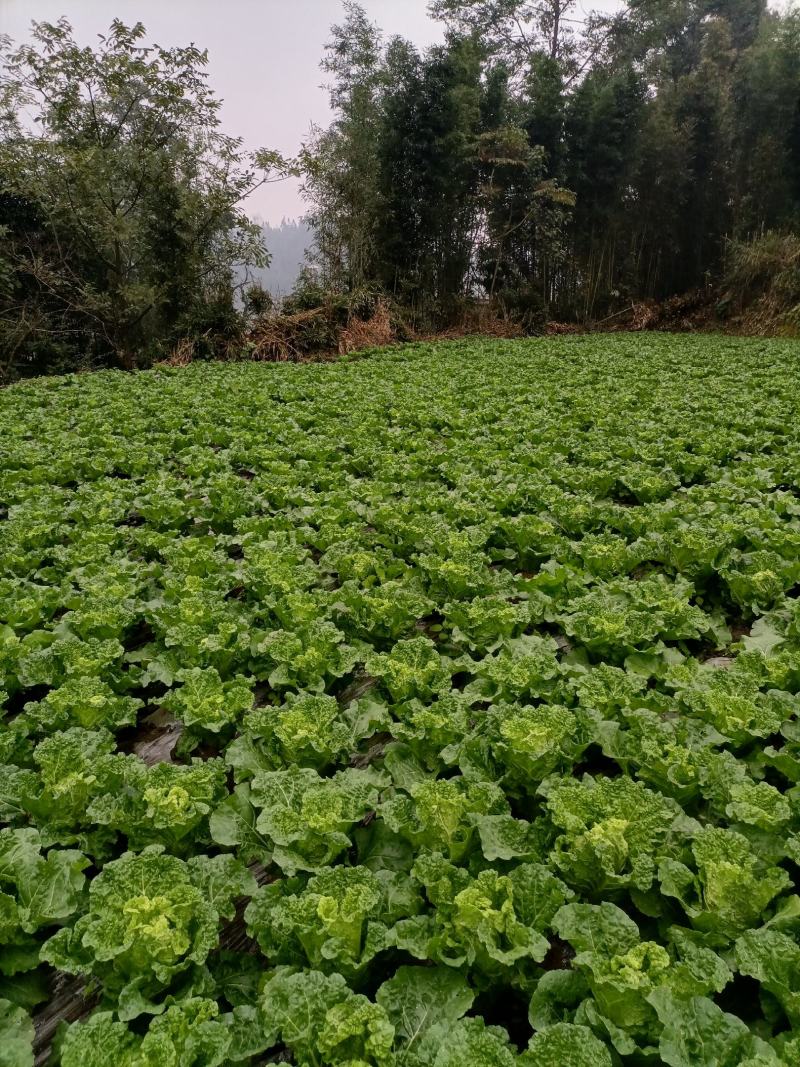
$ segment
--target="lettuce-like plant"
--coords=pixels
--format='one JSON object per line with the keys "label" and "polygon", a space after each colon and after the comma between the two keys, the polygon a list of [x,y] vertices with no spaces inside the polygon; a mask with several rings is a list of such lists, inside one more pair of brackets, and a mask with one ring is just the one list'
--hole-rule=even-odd
{"label": "lettuce-like plant", "polygon": [[499,786],[490,782],[472,782],[463,777],[449,779],[425,779],[410,786],[408,793],[398,794],[381,804],[379,812],[389,829],[409,842],[416,849],[442,853],[452,862],[462,862],[476,846],[475,817],[485,815],[508,813],[508,802]]}
{"label": "lettuce-like plant", "polygon": [[482,715],[474,710],[471,700],[457,691],[449,691],[431,703],[416,698],[397,705],[392,709],[397,721],[391,724],[392,735],[404,743],[415,758],[424,766],[434,771],[439,771],[443,764],[450,764],[456,760],[463,743],[469,737],[476,722],[482,719]]}
{"label": "lettuce-like plant", "polygon": [[369,1065],[373,1067],[394,1067],[393,1047],[395,1032],[384,1009],[350,990],[341,974],[324,975],[317,971],[293,973],[281,970],[265,984],[262,1001],[264,1014],[274,1033],[273,1045],[279,1039],[292,1051],[298,1063],[315,1063],[322,1067]]}
{"label": "lettuce-like plant", "polygon": [[616,778],[593,778],[587,775],[581,780],[567,778],[549,780],[544,787],[550,819],[560,831],[550,855],[551,861],[568,884],[594,896],[606,892],[616,893],[629,887],[646,892],[653,883],[660,851],[665,847],[669,832],[681,810],[676,802],[624,776]]}
{"label": "lettuce-like plant", "polygon": [[411,872],[424,886],[435,912],[399,921],[392,935],[397,945],[420,959],[430,959],[454,967],[468,967],[484,983],[488,977],[544,960],[549,948],[548,932],[554,915],[571,895],[571,891],[541,864],[523,864],[512,868],[506,876],[494,870],[484,870],[472,879],[464,869],[453,866],[439,853],[419,857]]}
{"label": "lettuce-like plant", "polygon": [[686,687],[678,690],[677,697],[681,705],[695,717],[708,723],[733,744],[740,747],[756,738],[765,738],[777,733],[783,724],[797,715],[798,699],[786,693],[760,691],[759,683],[750,673],[733,670],[709,670],[697,673]]}
{"label": "lettuce-like plant", "polygon": [[242,734],[227,751],[228,762],[236,768],[277,769],[292,765],[320,770],[352,753],[362,739],[388,723],[388,718],[378,707],[354,704],[350,709],[342,709],[334,698],[326,694],[300,693],[287,695],[286,702],[278,707],[266,705],[255,709],[245,716]]}
{"label": "lettuce-like plant", "polygon": [[389,642],[395,642],[414,629],[415,623],[433,610],[435,602],[415,587],[403,581],[392,580],[363,588],[354,582],[347,582],[337,591],[336,600],[332,609],[340,627],[357,638],[365,639],[380,647]]}
{"label": "lettuce-like plant", "polygon": [[480,740],[486,743],[505,786],[513,793],[534,795],[544,778],[558,769],[570,766],[577,761],[593,739],[594,725],[587,714],[558,705],[542,704],[537,706],[501,703],[491,707],[479,732]]}
{"label": "lettuce-like plant", "polygon": [[328,865],[352,844],[350,834],[356,824],[377,807],[385,779],[374,771],[350,769],[341,771],[330,778],[322,778],[313,769],[292,767],[284,770],[258,774],[253,780],[249,798],[258,813],[254,829],[271,843],[273,860],[290,876],[299,870],[314,872]]}
{"label": "lettuce-like plant", "polygon": [[7,1000],[0,998],[0,1048],[9,1067],[31,1067],[34,1062],[33,1046],[35,1037],[33,1020],[23,1008]]}
{"label": "lettuce-like plant", "polygon": [[793,1028],[797,1028],[800,1023],[800,949],[795,938],[782,930],[767,926],[747,931],[737,940],[735,948],[736,965],[739,972],[758,981],[761,987],[779,1002]]}
{"label": "lettuce-like plant", "polygon": [[10,976],[35,968],[40,960],[41,931],[64,922],[79,910],[83,902],[85,882],[84,871],[91,863],[80,851],[72,849],[56,849],[44,850],[39,832],[32,828],[0,829],[0,974]]}
{"label": "lettuce-like plant", "polygon": [[582,976],[593,999],[583,1001],[575,1013],[575,1020],[588,1022],[614,1036],[619,1050],[626,1047],[631,1037],[646,1048],[657,1043],[661,1028],[652,1003],[652,994],[665,988],[683,997],[698,996],[721,991],[731,978],[731,972],[719,956],[695,940],[689,932],[678,929],[672,931],[667,945],[641,939],[637,925],[620,909],[607,901],[599,905],[567,904],[554,916],[553,925],[558,933],[577,952],[571,967]]}
{"label": "lettuce-like plant", "polygon": [[526,699],[559,700],[563,670],[557,655],[558,645],[554,639],[537,635],[528,635],[508,642],[496,653],[480,661],[471,668],[476,677],[466,690],[466,694],[486,700],[505,701],[516,701]]}
{"label": "lettuce-like plant", "polygon": [[446,623],[452,628],[452,638],[454,642],[467,645],[472,651],[491,652],[498,648],[502,642],[519,637],[535,616],[535,610],[530,600],[515,601],[498,594],[494,594],[467,600],[448,601],[443,610]]}
{"label": "lettuce-like plant", "polygon": [[180,688],[172,690],[163,699],[163,706],[174,713],[189,730],[216,733],[236,724],[253,705],[253,695],[251,683],[241,675],[224,682],[215,667],[194,667],[177,672],[176,679],[182,683]]}
{"label": "lettuce-like plant", "polygon": [[196,759],[189,764],[160,764],[150,767],[136,760],[130,762],[126,771],[124,788],[118,792],[105,791],[90,804],[87,814],[94,822],[125,835],[130,849],[135,852],[153,844],[161,844],[177,854],[208,840],[207,817],[226,795],[224,763],[221,759],[202,760]]}
{"label": "lettuce-like plant", "polygon": [[428,701],[435,695],[440,695],[449,690],[451,683],[451,674],[432,641],[427,638],[420,636],[398,641],[388,653],[366,656],[365,665],[366,672],[380,681],[382,687],[393,701],[398,703],[416,697]]}
{"label": "lettuce-like plant", "polygon": [[315,619],[296,631],[275,630],[254,641],[252,648],[256,676],[267,680],[273,689],[302,689],[322,693],[328,681],[341,677],[351,671],[358,658],[357,650],[345,643],[345,634],[328,620]]}
{"label": "lettuce-like plant", "polygon": [[18,811],[23,811],[34,818],[40,830],[48,840],[64,844],[73,844],[79,835],[85,840],[97,837],[88,809],[92,800],[106,793],[120,793],[130,767],[137,759],[116,752],[114,737],[107,729],[88,730],[78,727],[72,727],[64,731],[57,731],[36,745],[31,758],[37,770],[22,770],[9,778],[5,792],[6,799],[12,799]]}
{"label": "lettuce-like plant", "polygon": [[191,1064],[195,1067],[220,1067],[231,1062],[232,1036],[230,1027],[220,1017],[220,1008],[214,1000],[192,997],[167,1008],[163,1015],[154,1017],[142,1038],[124,1022],[116,1021],[111,1011],[96,1011],[87,1021],[74,1023],[67,1029],[60,1050],[60,1067],[107,1067],[110,1063],[117,1067],[171,1067],[178,1064]]}
{"label": "lettuce-like plant", "polygon": [[658,641],[683,641],[696,639],[715,630],[715,621],[690,601],[694,591],[690,583],[680,577],[673,582],[661,573],[638,582],[631,579],[616,579],[591,589],[569,603],[563,619],[565,630],[593,653],[606,656],[613,662],[636,650],[647,650],[656,646]]}
{"label": "lettuce-like plant", "polygon": [[26,719],[36,733],[47,733],[76,726],[86,729],[106,728],[114,731],[136,723],[138,709],[143,706],[141,700],[116,693],[109,685],[96,676],[82,677],[68,677],[60,687],[51,690],[41,701],[26,703],[24,710]]}
{"label": "lettuce-like plant", "polygon": [[419,888],[407,875],[385,871],[376,874],[365,867],[340,867],[322,868],[305,886],[300,879],[285,880],[262,887],[250,903],[245,916],[249,933],[257,939],[263,952],[272,963],[308,965],[325,973],[340,972],[352,981],[360,975],[376,955],[389,946],[389,930],[397,920],[416,914],[423,908]]}
{"label": "lettuce-like plant", "polygon": [[775,899],[793,884],[787,872],[764,861],[741,834],[719,827],[706,827],[697,832],[691,843],[691,854],[686,863],[666,856],[659,863],[659,879],[662,893],[678,900],[695,929],[731,938],[756,925]]}
{"label": "lettuce-like plant", "polygon": [[588,1027],[566,1023],[558,1023],[534,1034],[527,1049],[518,1060],[519,1067],[568,1067],[612,1067],[611,1055],[606,1045],[598,1039]]}
{"label": "lettuce-like plant", "polygon": [[232,916],[233,898],[254,893],[255,883],[250,873],[231,856],[193,858],[189,863],[165,854],[160,846],[150,846],[139,853],[129,853],[107,864],[90,884],[88,908],[72,927],[59,930],[42,948],[42,958],[59,969],[74,974],[93,975],[101,980],[106,994],[116,999],[119,1018],[132,1018],[144,1011],[157,1011],[150,1001],[166,992],[177,978],[196,965],[203,964],[216,944],[220,919]]}

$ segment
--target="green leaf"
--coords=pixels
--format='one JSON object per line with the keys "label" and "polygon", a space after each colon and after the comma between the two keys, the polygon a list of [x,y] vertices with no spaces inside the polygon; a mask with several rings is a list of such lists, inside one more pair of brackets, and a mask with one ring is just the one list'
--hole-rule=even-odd
{"label": "green leaf", "polygon": [[257,939],[264,955],[275,964],[306,964],[326,974],[337,970],[351,979],[361,974],[376,955],[388,946],[388,930],[397,920],[417,914],[423,906],[418,887],[406,876],[383,871],[380,876],[364,867],[351,868],[339,866],[322,869],[304,885],[300,879],[289,879],[262,887],[248,906],[245,915],[248,933]]}
{"label": "green leaf", "polygon": [[506,1031],[499,1027],[487,1026],[482,1018],[466,1018],[452,1024],[443,1024],[429,1029],[423,1037],[415,1055],[413,1050],[404,1062],[415,1067],[463,1067],[466,1063],[473,1067],[514,1067],[517,1059],[510,1045]]}
{"label": "green leaf", "polygon": [[380,808],[380,814],[391,831],[400,835],[416,848],[444,852],[451,860],[460,861],[475,848],[474,820],[476,816],[505,813],[509,804],[499,786],[489,782],[472,782],[464,777],[448,779],[427,779],[410,784],[409,795],[400,794],[385,801]]}
{"label": "green leaf", "polygon": [[742,835],[719,827],[706,827],[695,834],[692,846],[694,871],[684,864],[670,859],[662,860],[659,871],[662,892],[680,902],[693,925],[700,930],[734,937],[761,921],[763,914],[779,894],[790,886],[791,880],[782,868],[769,866],[761,859]]}
{"label": "green leaf", "polygon": [[85,1022],[73,1023],[67,1030],[60,1051],[61,1067],[106,1067],[109,1063],[122,1067],[136,1067],[137,1040],[124,1023],[115,1021],[111,1012],[96,1012]]}
{"label": "green leaf", "polygon": [[238,858],[230,855],[220,855],[214,856],[198,855],[190,858],[187,863],[188,872],[192,883],[201,890],[205,899],[222,918],[233,919],[235,912],[234,902],[238,899],[253,896],[258,886],[253,875]]}
{"label": "green leaf", "polygon": [[736,942],[736,964],[740,972],[755,979],[780,1002],[793,1026],[800,1026],[800,948],[791,937],[777,929],[761,928],[745,932]]}
{"label": "green leaf", "polygon": [[25,1010],[5,1000],[0,1000],[0,1067],[33,1067],[34,1059],[33,1049],[34,1033],[33,1022]]}
{"label": "green leaf", "polygon": [[483,854],[487,861],[520,859],[529,860],[542,860],[546,854],[546,842],[542,828],[507,814],[496,815],[473,815],[472,820],[478,831]]}
{"label": "green leaf", "polygon": [[389,654],[374,654],[366,658],[365,667],[368,674],[380,680],[381,684],[393,701],[400,702],[415,697],[427,699],[450,688],[451,677],[434,644],[430,639],[421,636],[398,641]]}
{"label": "green leaf", "polygon": [[475,995],[461,974],[449,968],[441,967],[420,967],[400,966],[394,975],[380,986],[376,995],[376,1001],[384,1009],[407,1053],[431,1027],[451,1025],[464,1016],[473,1004]]}
{"label": "green leaf", "polygon": [[252,707],[253,699],[251,684],[243,676],[223,682],[218,671],[212,667],[203,668],[195,667],[179,672],[177,678],[182,684],[179,689],[170,691],[163,701],[163,706],[174,713],[187,728],[216,733],[238,722],[242,715]]}
{"label": "green leaf", "polygon": [[[119,860],[108,863],[90,885],[88,911],[80,917],[72,929],[62,929],[43,946],[42,958],[63,971],[81,974],[92,973],[101,978],[108,990],[121,990],[134,982],[139,1003],[165,990],[175,978],[195,964],[203,964],[216,943],[220,914],[211,899],[216,897],[229,914],[230,894],[244,881],[239,874],[229,877],[229,865],[238,870],[238,863],[231,857],[218,857],[192,868],[176,857],[164,855],[158,846],[151,846],[140,853],[125,853]],[[193,873],[203,887],[193,884]]]}
{"label": "green leaf", "polygon": [[659,1049],[662,1060],[671,1067],[739,1067],[751,1058],[767,1067],[771,1064],[781,1067],[781,1060],[766,1043],[753,1035],[742,1020],[725,1012],[707,998],[695,997],[685,1000],[674,997],[667,989],[654,991],[649,998],[663,1026]]}
{"label": "green leaf", "polygon": [[577,904],[567,904],[556,913],[553,919],[553,926],[561,938],[569,942],[576,951],[581,953],[588,952],[609,957],[630,951],[639,941],[639,930],[635,923],[618,907],[608,902],[599,905]]}
{"label": "green leaf", "polygon": [[529,1008],[529,1021],[534,1030],[544,1030],[560,1022],[571,1021],[578,1006],[589,993],[589,987],[584,975],[572,969],[545,971],[539,979],[533,992]]}
{"label": "green leaf", "polygon": [[283,1042],[292,1050],[298,1062],[332,1064],[362,1061],[381,1067],[390,1067],[394,1030],[383,1009],[351,991],[340,974],[326,976],[314,971],[293,973],[279,972],[265,984],[263,996],[264,1013]]}
{"label": "green leaf", "polygon": [[378,806],[380,791],[384,779],[374,771],[351,769],[340,771],[331,778],[322,778],[312,768],[295,768],[259,774],[252,782],[250,798],[255,808],[260,809],[256,823],[256,831],[271,842],[274,861],[290,876],[298,870],[313,871],[326,866],[352,844],[349,834],[357,823]]}
{"label": "green leaf", "polygon": [[600,1067],[612,1067],[612,1060],[608,1049],[587,1027],[563,1023],[558,1023],[539,1032],[532,1038],[527,1051],[518,1059],[519,1067]]}
{"label": "green leaf", "polygon": [[656,871],[655,857],[666,842],[668,833],[681,811],[677,803],[624,776],[613,778],[592,778],[586,775],[583,780],[565,778],[546,785],[548,807],[552,821],[563,831],[556,840],[550,858],[570,886],[596,893],[631,887],[645,892],[652,884]]}
{"label": "green leaf", "polygon": [[236,849],[244,862],[260,861],[267,866],[271,861],[271,853],[268,838],[257,830],[257,814],[250,800],[250,785],[242,782],[219,804],[209,817],[209,829],[212,840],[225,847]]}

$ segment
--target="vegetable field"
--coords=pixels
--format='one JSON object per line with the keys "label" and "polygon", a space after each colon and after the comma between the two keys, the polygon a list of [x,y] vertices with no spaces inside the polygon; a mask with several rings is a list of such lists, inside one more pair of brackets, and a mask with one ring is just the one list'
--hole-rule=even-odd
{"label": "vegetable field", "polygon": [[131,375],[112,372],[28,382],[0,393],[0,1066],[52,1062],[68,1067],[199,1067],[280,1062],[312,1067],[740,1067],[791,1067],[800,1061],[800,404],[797,344],[712,338],[599,336],[559,340],[418,345],[331,365],[203,365]]}

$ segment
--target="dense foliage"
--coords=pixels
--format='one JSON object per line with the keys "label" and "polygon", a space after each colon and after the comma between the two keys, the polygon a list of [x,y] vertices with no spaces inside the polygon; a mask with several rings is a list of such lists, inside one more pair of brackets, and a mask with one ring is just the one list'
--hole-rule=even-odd
{"label": "dense foliage", "polygon": [[0,1064],[30,1067],[33,1017],[47,1005],[58,972],[85,980],[90,1015],[63,1028],[55,1057],[64,1067],[261,1063],[398,1067],[602,1067],[666,1063],[672,1067],[789,1067],[800,1059],[800,775],[799,450],[795,350],[778,342],[615,338],[413,346],[334,365],[233,365],[42,379],[0,393],[0,690]]}
{"label": "dense foliage", "polygon": [[245,216],[241,203],[257,186],[280,177],[287,167],[275,152],[244,153],[240,140],[221,131],[218,100],[207,85],[207,54],[193,46],[169,49],[145,43],[143,25],[126,26],[117,19],[94,51],[78,42],[65,19],[56,24],[34,23],[31,42],[20,47],[0,36],[0,381],[15,374],[111,364],[130,367],[167,355],[177,342],[193,342],[207,354],[235,339],[240,322],[233,289],[243,267],[268,263],[260,228]]}
{"label": "dense foliage", "polygon": [[[594,13],[579,0],[430,0],[429,12],[444,27],[444,43],[421,51],[402,38],[385,39],[356,0],[346,0],[322,60],[333,114],[327,128],[313,128],[292,162],[267,149],[251,153],[221,123],[220,102],[209,85],[206,52],[195,46],[164,48],[147,40],[144,26],[115,21],[93,48],[76,39],[68,22],[33,24],[28,44],[0,38],[0,379],[102,366],[142,367],[171,356],[175,362],[247,354],[270,359],[351,347],[342,330],[364,322],[363,306],[390,308],[390,326],[374,328],[371,345],[502,318],[504,333],[537,333],[548,319],[590,324],[625,314],[639,303],[687,294],[690,306],[725,318],[758,303],[751,327],[797,331],[800,314],[797,249],[800,226],[800,12],[757,0],[630,0],[613,14]],[[262,228],[245,214],[247,198],[260,184],[300,175],[308,214],[298,227]],[[272,108],[253,93],[268,123]],[[272,243],[279,259],[268,273]],[[297,274],[308,251],[311,269]]]}
{"label": "dense foliage", "polygon": [[311,217],[318,236],[317,261],[328,284],[335,289],[378,283],[409,307],[418,322],[448,322],[471,297],[487,296],[530,326],[545,314],[583,322],[600,319],[640,300],[711,288],[724,273],[729,239],[747,243],[767,230],[797,232],[800,217],[800,14],[760,0],[631,0],[613,15],[591,14],[591,5],[571,0],[433,0],[429,9],[447,27],[446,43],[421,54],[405,40],[384,40],[359,3],[346,3],[347,18],[334,28],[323,66],[330,78],[334,122],[309,140],[303,158]]}

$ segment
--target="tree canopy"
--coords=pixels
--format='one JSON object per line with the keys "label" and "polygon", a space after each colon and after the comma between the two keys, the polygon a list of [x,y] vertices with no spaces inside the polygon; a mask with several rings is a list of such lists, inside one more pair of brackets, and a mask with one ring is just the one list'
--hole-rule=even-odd
{"label": "tree canopy", "polygon": [[241,141],[220,129],[219,102],[206,83],[207,54],[193,46],[168,49],[144,44],[145,27],[114,22],[95,50],[78,44],[66,19],[56,23],[34,23],[31,43],[15,48],[6,40],[0,51],[0,225],[4,237],[0,278],[0,346],[7,360],[70,363],[76,358],[132,366],[141,354],[165,354],[180,337],[208,335],[231,326],[235,266],[267,264],[260,230],[244,214],[243,201],[259,184],[280,178],[289,166],[274,152],[243,153]]}
{"label": "tree canopy", "polygon": [[580,322],[613,312],[627,301],[670,296],[707,285],[724,270],[730,242],[746,241],[766,231],[792,232],[800,218],[800,13],[769,11],[764,0],[632,0],[615,16],[587,15],[570,0],[433,0],[429,11],[446,26],[446,43],[420,55],[405,41],[384,41],[359,4],[347,3],[345,23],[335,28],[323,66],[332,78],[333,125],[305,146],[306,186],[322,275],[331,287],[379,286],[408,304],[418,318],[446,321],[454,302],[484,293],[534,321],[541,311]]}

